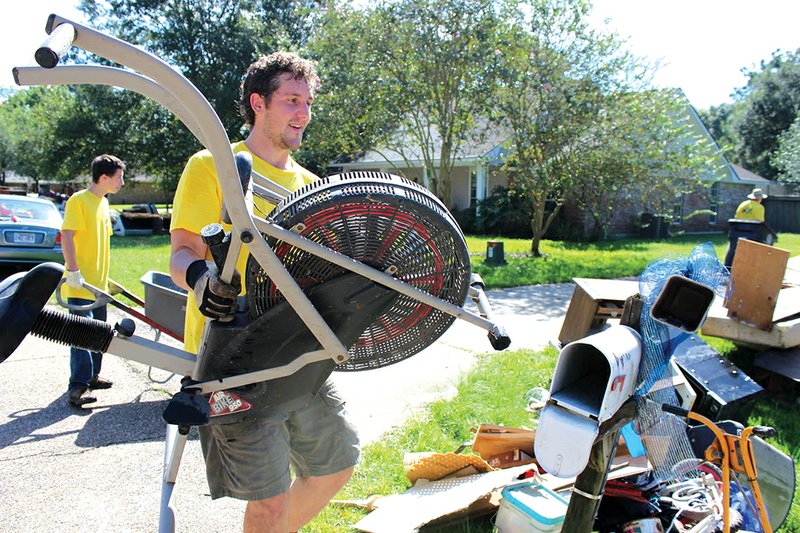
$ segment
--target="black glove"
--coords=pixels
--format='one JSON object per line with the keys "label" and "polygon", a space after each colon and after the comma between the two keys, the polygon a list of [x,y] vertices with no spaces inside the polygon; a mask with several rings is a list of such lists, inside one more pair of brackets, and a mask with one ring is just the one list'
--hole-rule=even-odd
{"label": "black glove", "polygon": [[186,277],[187,284],[192,287],[196,302],[200,311],[204,316],[226,322],[230,321],[237,310],[237,297],[241,289],[241,282],[239,272],[235,271],[230,284],[225,282],[220,278],[216,265],[210,261],[198,260],[191,264],[187,270]]}

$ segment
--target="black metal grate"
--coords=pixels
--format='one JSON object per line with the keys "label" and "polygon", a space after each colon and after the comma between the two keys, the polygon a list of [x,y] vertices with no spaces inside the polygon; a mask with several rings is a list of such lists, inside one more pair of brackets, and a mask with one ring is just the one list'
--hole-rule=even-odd
{"label": "black metal grate", "polygon": [[[289,229],[301,222],[305,227],[299,235],[383,271],[394,268],[393,276],[419,289],[455,305],[463,305],[467,295],[471,271],[467,247],[459,227],[442,203],[427,190],[411,181],[389,174],[373,172],[353,172],[326,177],[297,191],[280,203],[270,216],[279,225]],[[399,295],[394,304],[369,326],[349,351],[351,359],[335,368],[340,371],[365,370],[389,365],[414,355],[438,339],[455,318],[404,295]],[[305,289],[347,273],[345,269],[281,241],[267,240],[301,288]],[[251,255],[247,268],[248,300],[251,316],[256,317],[283,300],[282,295]]]}

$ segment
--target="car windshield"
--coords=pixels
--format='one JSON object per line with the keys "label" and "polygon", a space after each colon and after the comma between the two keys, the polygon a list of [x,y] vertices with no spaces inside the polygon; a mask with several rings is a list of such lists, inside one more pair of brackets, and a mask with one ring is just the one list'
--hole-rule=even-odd
{"label": "car windshield", "polygon": [[10,199],[2,198],[0,201],[0,219],[5,220],[13,220],[21,222],[30,221],[48,222],[55,225],[60,225],[61,221],[61,217],[54,205],[41,202],[36,202],[23,199]]}

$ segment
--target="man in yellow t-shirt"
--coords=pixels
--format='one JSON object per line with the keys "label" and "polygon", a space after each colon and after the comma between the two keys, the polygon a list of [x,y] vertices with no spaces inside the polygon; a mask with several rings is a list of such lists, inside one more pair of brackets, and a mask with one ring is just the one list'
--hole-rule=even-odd
{"label": "man in yellow t-shirt", "polygon": [[765,219],[765,209],[761,202],[768,197],[760,188],[754,188],[752,192],[747,197],[748,199],[742,202],[738,207],[735,214],[735,219],[746,220],[755,220],[763,222]]}
{"label": "man in yellow t-shirt", "polygon": [[[95,300],[92,294],[82,286],[84,282],[107,292],[110,261],[110,237],[112,232],[107,195],[118,192],[124,183],[124,163],[114,155],[102,154],[92,161],[92,182],[88,188],[73,195],[67,200],[62,228],[62,248],[66,269],[66,282],[62,287],[62,297],[66,297],[69,304],[87,306]],[[99,377],[102,361],[102,353],[72,347],[70,361],[70,379],[68,391],[68,403],[75,407],[95,402],[96,398],[88,394],[90,390],[111,388],[112,383]],[[70,311],[70,313],[105,321],[107,314],[106,305],[87,311]]]}
{"label": "man in yellow t-shirt", "polygon": [[[244,518],[244,531],[296,531],[320,512],[349,479],[360,454],[357,434],[332,383],[328,379],[315,398],[302,407],[274,408],[270,413],[232,423],[200,426],[199,430],[212,499],[226,496],[247,501]],[[319,82],[313,63],[292,53],[277,52],[257,60],[247,69],[241,85],[240,110],[250,130],[247,140],[232,145],[234,152],[246,150],[253,155],[253,170],[290,190],[296,190],[315,179],[314,175],[298,165],[289,154],[300,147],[304,130],[310,120],[314,93]],[[199,232],[206,224],[222,222],[222,194],[210,153],[203,150],[189,159],[178,185],[171,222],[171,247],[170,270],[173,281],[189,291],[185,327],[185,349],[196,353],[201,341],[206,318],[225,319],[237,310],[236,296],[241,292],[238,272],[245,272],[246,252],[238,257],[237,274],[231,284],[222,281]],[[266,213],[274,207],[262,202],[255,208]],[[290,474],[292,470],[298,475],[293,481]]]}

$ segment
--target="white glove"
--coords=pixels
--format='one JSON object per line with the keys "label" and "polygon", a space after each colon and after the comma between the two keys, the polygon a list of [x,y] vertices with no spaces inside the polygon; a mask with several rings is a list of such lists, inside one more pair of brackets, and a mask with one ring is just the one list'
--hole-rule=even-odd
{"label": "white glove", "polygon": [[77,289],[81,289],[85,281],[80,271],[80,270],[71,271],[67,269],[66,276],[66,283],[71,287]]}

